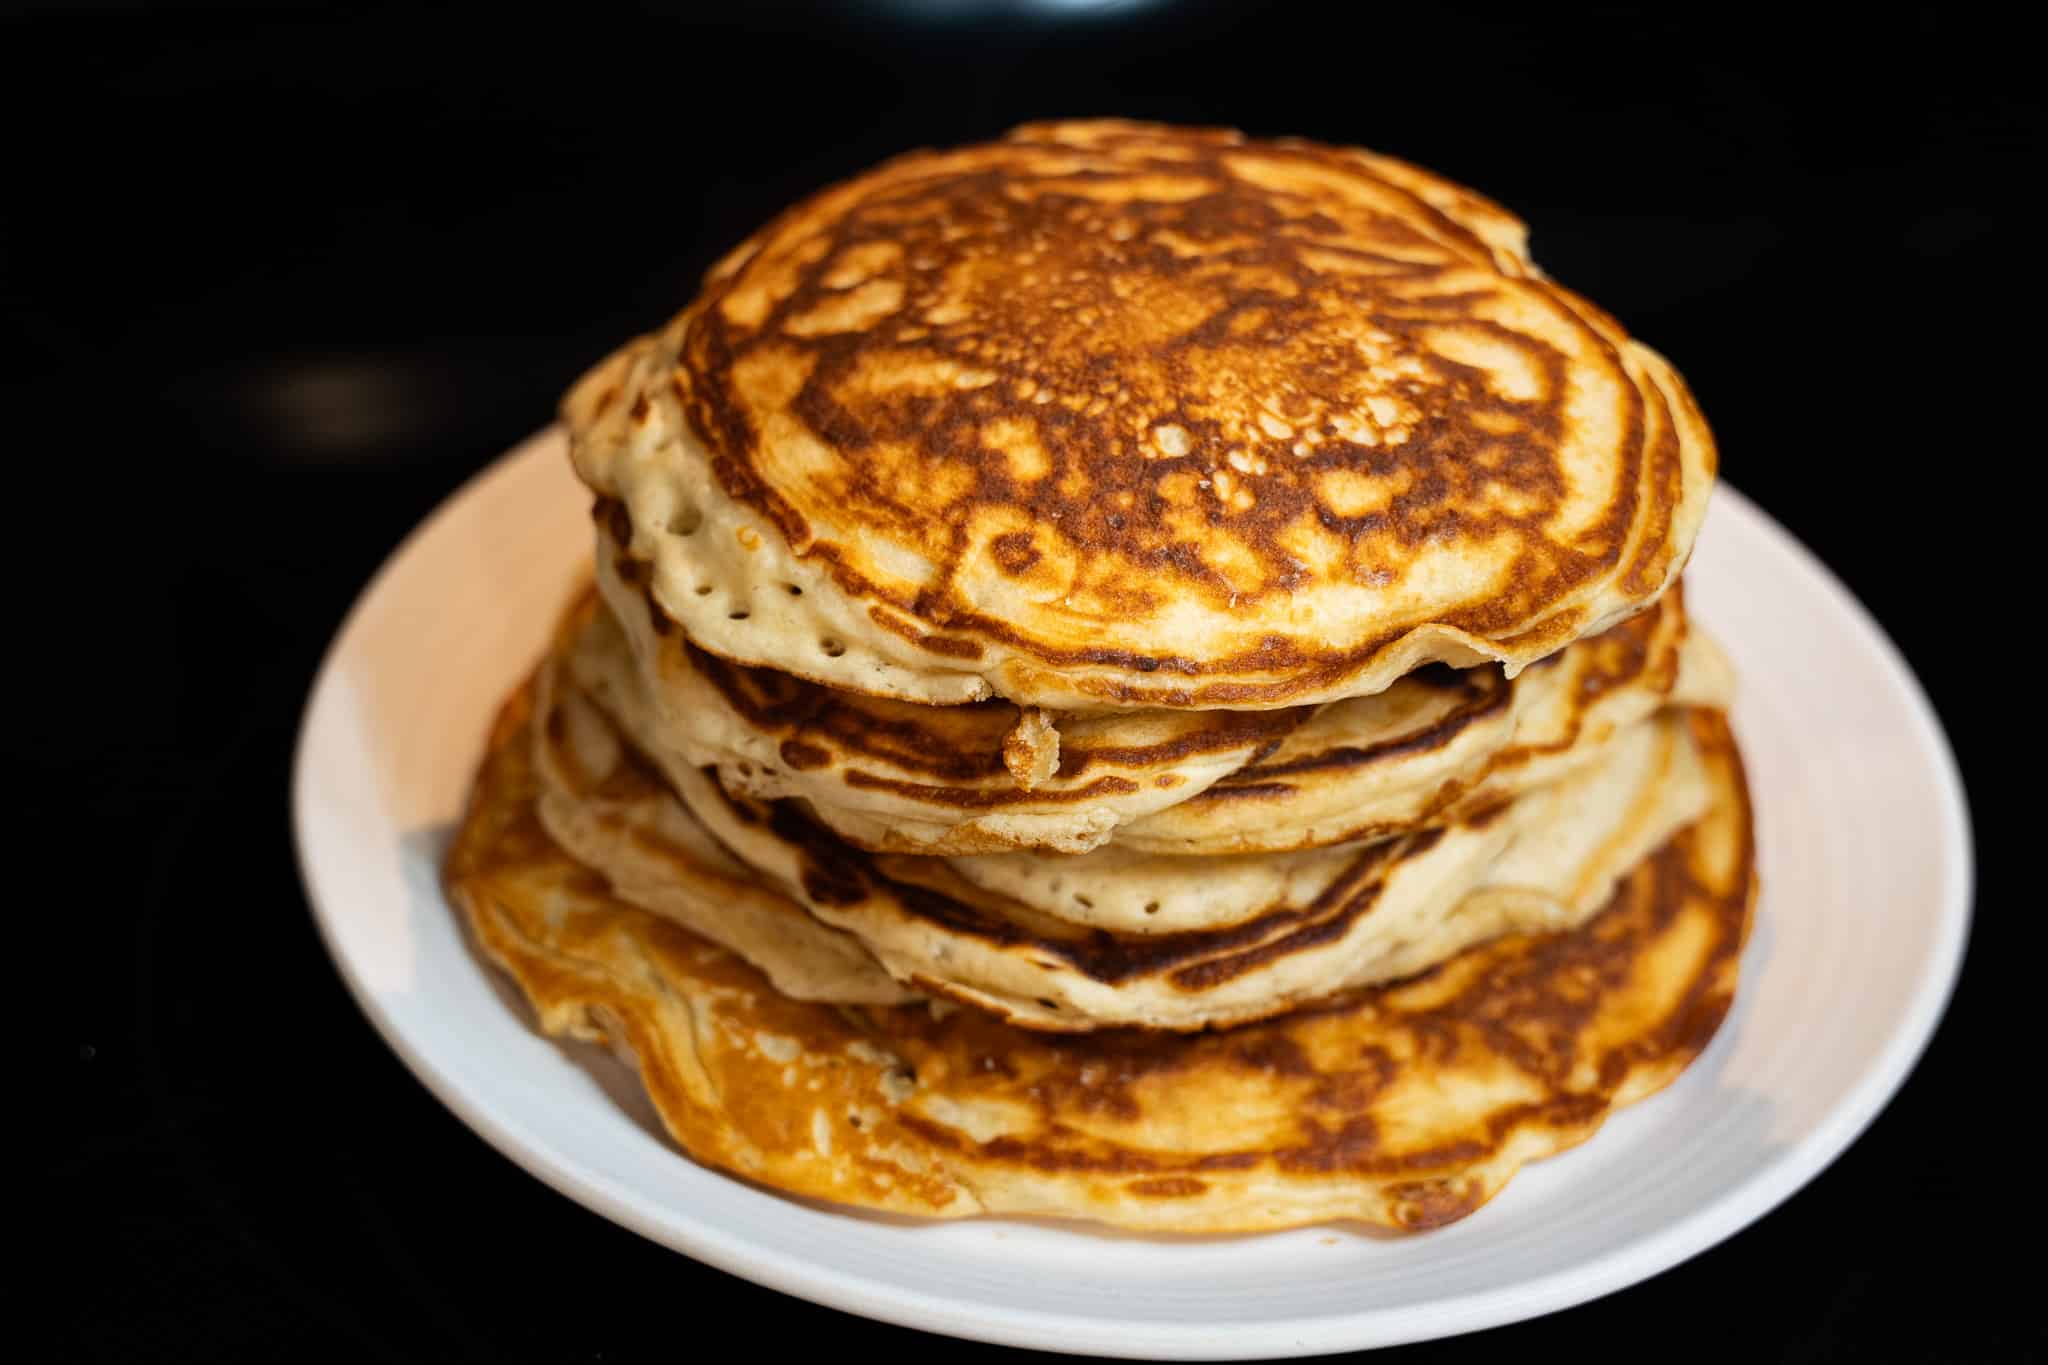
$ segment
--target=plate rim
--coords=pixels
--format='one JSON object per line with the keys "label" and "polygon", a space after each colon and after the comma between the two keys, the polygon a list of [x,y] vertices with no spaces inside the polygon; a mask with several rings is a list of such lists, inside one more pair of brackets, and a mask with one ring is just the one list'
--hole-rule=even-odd
{"label": "plate rim", "polygon": [[[1125,1320],[974,1303],[749,1246],[742,1232],[649,1204],[471,1100],[386,1011],[342,943],[340,908],[327,902],[308,852],[313,820],[313,735],[358,629],[409,558],[468,502],[562,440],[555,423],[527,437],[460,482],[387,553],[359,591],[324,649],[300,710],[289,777],[292,844],[301,886],[327,957],[371,1026],[428,1092],[503,1156],[561,1194],[650,1240],[721,1271],[808,1301],[895,1325],[1009,1346],[1132,1358],[1183,1359],[1304,1356],[1460,1335],[1564,1310],[1653,1278],[1729,1238],[1774,1210],[1839,1157],[1884,1111],[1926,1051],[1953,997],[1975,916],[1976,855],[1967,795],[1951,743],[1928,694],[1896,643],[1834,571],[1768,512],[1722,479],[1713,493],[1791,553],[1820,585],[1830,604],[1864,634],[1909,705],[1916,747],[1932,758],[1942,816],[1939,844],[1953,853],[1941,892],[1937,938],[1912,995],[1872,1064],[1816,1126],[1718,1200],[1572,1266],[1433,1305],[1366,1308],[1290,1320],[1199,1324]],[[474,953],[466,924],[458,931]]]}

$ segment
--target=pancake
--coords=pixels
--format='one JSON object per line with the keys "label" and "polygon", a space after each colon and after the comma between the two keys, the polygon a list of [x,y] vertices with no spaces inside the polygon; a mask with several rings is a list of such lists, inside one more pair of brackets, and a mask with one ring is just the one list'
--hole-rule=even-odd
{"label": "pancake", "polygon": [[838,833],[874,850],[943,854],[1043,848],[1079,853],[1106,841],[1118,826],[1174,804],[1239,770],[1312,716],[1307,708],[1270,711],[1134,711],[1056,716],[997,700],[950,707],[927,706],[814,684],[780,671],[735,665],[698,649],[679,632],[657,633],[646,602],[610,569],[615,557],[601,552],[600,581],[611,609],[580,661],[588,684],[618,696],[613,708],[632,715],[636,742],[695,766],[714,766],[729,790],[764,799],[803,797]]}
{"label": "pancake", "polygon": [[[1415,972],[1484,937],[1513,929],[1566,926],[1595,911],[1618,876],[1700,812],[1707,795],[1687,726],[1678,713],[1631,729],[1598,765],[1564,780],[1404,839],[1292,853],[1214,858],[1151,855],[1110,847],[1079,855],[1014,855],[981,859],[870,855],[837,839],[798,804],[734,797],[704,771],[654,754],[648,760],[674,792],[666,808],[633,769],[631,728],[611,717],[616,693],[582,690],[581,647],[596,631],[571,631],[564,668],[551,668],[541,731],[547,737],[572,729],[557,712],[571,704],[610,729],[586,750],[611,756],[612,771],[590,758],[585,785],[630,783],[641,801],[615,822],[626,848],[657,851],[654,867],[688,863],[692,853],[663,832],[690,821],[821,923],[849,934],[904,987],[972,1003],[1021,1025],[1059,1031],[1119,1025],[1190,1029],[1260,1018],[1344,988]],[[646,902],[603,847],[587,839],[569,843],[630,900]],[[577,800],[542,763],[543,810]]]}
{"label": "pancake", "polygon": [[[1715,646],[1688,627],[1679,584],[1644,613],[1566,649],[1509,680],[1499,668],[1421,669],[1371,697],[1283,710],[1042,712],[995,700],[942,709],[827,687],[775,670],[735,665],[698,649],[678,631],[662,632],[644,586],[620,579],[608,531],[598,578],[613,617],[583,643],[576,666],[644,750],[715,771],[729,792],[769,800],[797,797],[838,836],[869,851],[959,856],[1041,848],[1078,854],[1107,843],[1154,852],[1198,854],[1291,850],[1393,836],[1452,819],[1592,763],[1612,737],[1668,704],[1725,706],[1733,684]],[[1034,754],[1047,760],[1041,773],[1019,763],[1018,735],[1033,718],[1044,729]]]}
{"label": "pancake", "polygon": [[1689,626],[1679,583],[1649,611],[1560,651],[1507,681],[1498,669],[1428,670],[1408,675],[1381,694],[1331,704],[1256,760],[1173,805],[1118,827],[1113,837],[1123,848],[1166,853],[1244,853],[1305,848],[1391,836],[1449,821],[1598,763],[1613,743],[1656,711],[1671,706],[1725,708],[1733,698],[1733,671],[1713,640]]}
{"label": "pancake", "polygon": [[561,647],[590,624],[593,604],[586,599],[567,615],[554,652],[534,680],[537,709],[546,722],[533,728],[536,815],[547,834],[588,868],[600,868],[610,890],[736,952],[766,974],[777,990],[796,1000],[890,1004],[917,998],[916,993],[896,983],[851,936],[823,925],[789,900],[760,885],[760,877],[716,842],[675,800],[657,771],[640,758],[606,715],[573,686],[560,686]]}
{"label": "pancake", "polygon": [[[1596,762],[1511,800],[1467,805],[1445,823],[1429,857],[1473,830],[1490,831],[1487,843],[1498,848],[1481,884],[1529,887],[1588,913],[1603,900],[1612,881],[1704,807],[1703,780],[1681,711],[1672,710],[1609,741]],[[970,886],[1053,916],[1122,934],[1169,933],[1228,927],[1279,904],[1312,904],[1374,848],[1378,841],[1289,852],[1197,857],[1152,853],[1116,845],[1083,856],[1063,858],[1016,854],[936,860],[888,856],[876,862],[891,879],[936,887]],[[1426,847],[1420,836],[1410,835],[1410,846]]]}
{"label": "pancake", "polygon": [[1375,694],[1422,665],[1502,663],[1510,673],[1645,609],[1677,578],[1703,515],[1716,461],[1710,436],[1677,374],[1598,309],[1545,278],[1525,254],[1522,225],[1478,196],[1413,167],[1363,151],[1137,123],[1032,124],[995,143],[903,156],[793,207],[728,256],[682,316],[596,367],[564,400],[577,472],[630,527],[624,546],[665,616],[705,652],[851,690],[933,705],[1000,697],[1041,709],[1274,709]]}
{"label": "pancake", "polygon": [[787,1193],[915,1216],[1045,1215],[1146,1231],[1239,1232],[1349,1219],[1410,1231],[1454,1222],[1496,1194],[1520,1166],[1586,1139],[1613,1108],[1640,1100],[1673,1079],[1715,1034],[1731,1000],[1753,892],[1749,807],[1734,743],[1718,714],[1694,710],[1687,718],[1712,791],[1708,813],[1631,872],[1597,916],[1574,932],[1494,938],[1415,978],[1223,1033],[1039,1035],[942,1003],[843,1009],[789,999],[732,952],[615,896],[548,838],[537,820],[528,695],[523,691],[504,710],[446,865],[446,883],[483,949],[525,992],[545,1033],[608,1044],[635,1066],[669,1134],[692,1157]]}
{"label": "pancake", "polygon": [[[672,774],[679,797],[717,839],[823,922],[852,934],[893,977],[920,991],[971,1004],[1020,1026],[1060,1032],[1123,1026],[1183,1030],[1226,1026],[1272,1016],[1334,992],[1416,972],[1485,937],[1513,928],[1558,928],[1596,911],[1614,878],[1697,816],[1707,795],[1681,712],[1632,736],[1637,742],[1600,768],[1451,825],[1367,846],[1245,860],[1230,877],[1210,859],[1179,859],[1179,867],[1069,867],[1063,901],[1090,901],[1101,919],[1123,912],[1114,929],[1053,914],[953,875],[943,860],[898,858],[875,861],[830,836],[787,803],[761,805],[731,798],[700,772]],[[1273,888],[1272,861],[1303,858],[1317,865]],[[1516,852],[1520,882],[1495,882],[1494,869]],[[1171,928],[1176,913],[1193,913],[1203,927]],[[1158,929],[1138,924],[1148,906],[1157,906]],[[1104,850],[1070,859],[1076,865],[1120,850]]]}

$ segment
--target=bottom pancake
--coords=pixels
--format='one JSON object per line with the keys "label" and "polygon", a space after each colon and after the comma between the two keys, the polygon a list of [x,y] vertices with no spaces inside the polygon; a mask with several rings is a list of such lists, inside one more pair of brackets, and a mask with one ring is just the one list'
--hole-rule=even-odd
{"label": "bottom pancake", "polygon": [[549,839],[537,816],[527,689],[504,708],[446,867],[447,885],[485,952],[521,985],[546,1033],[608,1043],[635,1065],[668,1131],[690,1156],[785,1192],[905,1215],[1052,1215],[1158,1232],[1247,1232],[1350,1218],[1405,1231],[1439,1226],[1472,1212],[1525,1164],[1585,1140],[1613,1108],[1645,1097],[1673,1079],[1712,1038],[1731,1002],[1755,889],[1750,808],[1738,753],[1719,713],[1691,713],[1714,796],[1707,814],[1630,872],[1601,913],[1573,932],[1503,937],[1468,949],[1423,974],[1259,1023],[1194,1035],[1115,1030],[1073,1035],[1034,1034],[972,1009],[935,1003],[844,1007],[791,1000],[739,957],[673,922],[624,902]]}

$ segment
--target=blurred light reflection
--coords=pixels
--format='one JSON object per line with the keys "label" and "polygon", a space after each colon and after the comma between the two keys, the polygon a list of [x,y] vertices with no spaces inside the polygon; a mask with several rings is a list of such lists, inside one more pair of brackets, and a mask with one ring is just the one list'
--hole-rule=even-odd
{"label": "blurred light reflection", "polygon": [[421,409],[436,406],[434,393],[416,371],[375,360],[343,360],[306,363],[269,374],[243,388],[244,413],[255,427],[266,430],[278,443],[330,458],[361,458],[388,444],[404,442],[431,421]]}
{"label": "blurred light reflection", "polygon": [[886,0],[882,6],[905,16],[937,22],[984,19],[1007,16],[1024,16],[1043,20],[1083,19],[1164,7],[1172,0]]}

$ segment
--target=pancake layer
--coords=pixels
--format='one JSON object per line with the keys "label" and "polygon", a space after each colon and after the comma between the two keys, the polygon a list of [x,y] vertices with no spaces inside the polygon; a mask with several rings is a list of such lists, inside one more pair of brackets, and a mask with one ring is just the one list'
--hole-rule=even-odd
{"label": "pancake layer", "polygon": [[700,649],[680,631],[664,630],[645,592],[606,567],[598,579],[613,620],[585,645],[579,665],[587,683],[610,696],[638,746],[674,762],[711,768],[736,796],[799,799],[838,836],[871,851],[947,855],[1042,849],[1080,853],[1107,843],[1161,853],[1241,853],[1319,847],[1410,832],[1556,779],[1597,759],[1605,743],[1667,704],[1726,705],[1733,684],[1713,643],[1688,628],[1678,584],[1645,612],[1507,679],[1500,667],[1422,669],[1369,698],[1274,710],[1051,712],[997,700],[938,708],[823,686],[771,669],[736,665]]}
{"label": "pancake layer", "polygon": [[530,695],[523,690],[505,709],[447,864],[447,883],[485,951],[521,985],[547,1033],[608,1043],[636,1066],[670,1135],[695,1158],[791,1193],[898,1213],[943,1217],[993,1213],[1070,1217],[1146,1231],[1239,1232],[1350,1218],[1410,1231],[1461,1219],[1494,1195],[1521,1165],[1586,1139],[1612,1110],[1670,1082],[1713,1036],[1731,999],[1753,894],[1749,805],[1732,739],[1718,714],[1693,710],[1686,721],[1710,791],[1706,814],[1625,876],[1601,911],[1575,931],[1494,937],[1403,983],[1354,992],[1268,1022],[1200,1035],[1112,1030],[1055,1036],[1007,1026],[982,1011],[929,1003],[844,1009],[794,1000],[719,944],[616,897],[550,838],[539,822]]}
{"label": "pancake layer", "polygon": [[1027,707],[1257,710],[1375,694],[1424,664],[1524,666],[1644,610],[1677,578],[1702,517],[1716,461],[1711,438],[1676,372],[1596,308],[1543,276],[1526,255],[1523,226],[1478,195],[1401,162],[1363,151],[1137,123],[1030,124],[1000,142],[898,158],[791,208],[713,269],[698,300],[661,333],[632,343],[583,379],[564,404],[579,475],[621,514],[620,549],[668,621],[705,652],[851,690],[936,705],[1000,696]]}
{"label": "pancake layer", "polygon": [[[1619,876],[1701,812],[1707,795],[1688,725],[1678,711],[1625,732],[1598,763],[1558,782],[1404,838],[1300,852],[1211,858],[1135,853],[1113,847],[1073,856],[1022,854],[990,858],[874,857],[834,837],[797,804],[733,797],[705,772],[683,764],[634,762],[630,727],[619,723],[583,757],[561,754],[565,736],[602,723],[610,698],[580,691],[572,665],[594,632],[588,626],[544,672],[540,767],[549,804],[575,805],[555,775],[573,769],[601,789],[636,792],[618,821],[628,849],[661,851],[668,865],[688,863],[692,852],[666,832],[696,822],[693,838],[709,837],[825,926],[845,931],[904,987],[969,1003],[1027,1027],[1069,1031],[1115,1026],[1192,1029],[1267,1017],[1337,991],[1418,971],[1485,937],[1513,930],[1573,925],[1598,908]],[[602,849],[585,840],[570,845],[637,900]]]}

